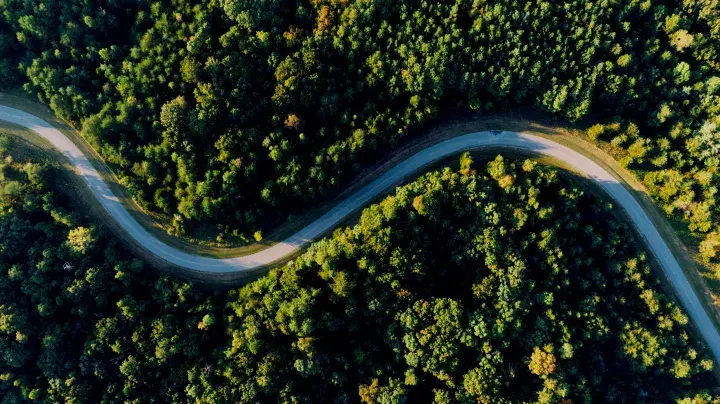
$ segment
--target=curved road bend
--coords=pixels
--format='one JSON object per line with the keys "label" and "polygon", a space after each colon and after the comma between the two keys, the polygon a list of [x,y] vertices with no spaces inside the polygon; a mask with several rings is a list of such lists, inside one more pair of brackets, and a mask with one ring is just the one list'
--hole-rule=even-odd
{"label": "curved road bend", "polygon": [[188,254],[165,244],[152,236],[131,216],[78,147],[63,134],[48,123],[28,113],[0,105],[0,119],[30,129],[46,139],[67,156],[103,206],[124,230],[140,245],[157,256],[175,265],[198,271],[211,272],[229,272],[249,270],[269,265],[297,251],[327,230],[333,228],[345,217],[366,205],[371,199],[387,191],[428,164],[462,151],[492,147],[502,147],[540,153],[563,161],[592,179],[626,210],[638,230],[647,241],[667,277],[671,281],[687,311],[695,322],[716,358],[716,362],[720,364],[720,336],[667,245],[647,215],[638,203],[619,181],[593,161],[579,153],[552,141],[527,134],[503,131],[479,132],[452,138],[421,151],[397,165],[310,224],[284,241],[262,251],[246,256],[223,259],[216,259]]}

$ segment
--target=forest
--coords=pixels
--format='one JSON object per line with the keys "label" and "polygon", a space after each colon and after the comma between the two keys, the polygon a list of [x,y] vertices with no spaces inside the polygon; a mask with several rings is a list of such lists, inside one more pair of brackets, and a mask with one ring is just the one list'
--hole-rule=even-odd
{"label": "forest", "polygon": [[205,288],[161,274],[128,254],[103,225],[75,209],[73,195],[57,187],[62,172],[52,164],[11,157],[18,138],[0,137],[0,402],[251,402],[363,402],[367,403],[446,402],[642,402],[716,403],[713,365],[701,341],[693,335],[685,312],[662,290],[647,253],[632,242],[633,235],[608,202],[588,191],[582,180],[530,161],[498,156],[480,164],[464,154],[457,169],[447,168],[427,174],[366,209],[356,223],[312,245],[302,256],[243,287],[226,290]]}
{"label": "forest", "polygon": [[720,259],[720,205],[716,198],[720,157],[720,8],[718,0],[644,1],[635,0],[565,1],[456,0],[452,1],[274,0],[259,2],[240,0],[1,0],[0,5],[0,86],[32,94],[81,130],[85,139],[97,148],[141,207],[160,216],[172,235],[198,235],[221,245],[250,243],[256,231],[269,231],[319,200],[336,194],[361,168],[378,160],[384,153],[422,133],[422,128],[442,113],[475,111],[490,114],[528,105],[564,121],[587,127],[590,138],[608,141],[623,155],[621,163],[638,171],[646,186],[671,218],[683,220],[690,231],[705,239],[700,249],[705,260]]}
{"label": "forest", "polygon": [[[580,179],[545,166],[505,155],[476,164],[465,154],[457,167],[430,172],[366,209],[358,221],[313,244],[304,254],[242,288],[209,288],[170,276],[133,256],[98,219],[84,216],[73,193],[60,187],[58,166],[13,155],[17,139],[0,134],[0,403],[43,402],[351,402],[386,403],[623,402],[720,403],[713,362],[684,313],[656,276],[652,261],[613,206]],[[515,0],[293,0],[0,0],[0,90],[35,98],[72,125],[98,151],[139,206],[159,217],[170,234],[226,245],[243,245],[336,194],[363,169],[422,136],[423,130],[446,116],[490,115],[529,107],[612,147],[621,164],[635,173],[667,216],[699,238],[698,253],[720,274],[720,0]]]}

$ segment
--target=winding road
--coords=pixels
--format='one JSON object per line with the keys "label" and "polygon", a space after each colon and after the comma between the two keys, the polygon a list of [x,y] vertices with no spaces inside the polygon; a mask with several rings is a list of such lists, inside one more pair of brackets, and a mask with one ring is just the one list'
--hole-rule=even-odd
{"label": "winding road", "polygon": [[543,154],[565,162],[594,181],[614,199],[627,213],[657,259],[667,278],[671,281],[687,311],[715,356],[716,362],[720,364],[720,336],[665,241],[639,204],[622,184],[599,165],[576,151],[547,139],[527,134],[503,131],[477,132],[453,138],[427,148],[398,164],[286,240],[256,253],[245,256],[223,259],[218,259],[188,254],[165,244],[148,233],[131,215],[112,192],[95,168],[77,146],[61,132],[48,123],[37,117],[16,109],[0,106],[0,119],[32,130],[51,143],[67,157],[105,209],[136,242],[153,254],[175,265],[197,271],[222,273],[246,271],[267,266],[289,256],[337,225],[347,216],[363,207],[375,197],[388,191],[426,166],[443,158],[468,150],[487,148],[507,148]]}

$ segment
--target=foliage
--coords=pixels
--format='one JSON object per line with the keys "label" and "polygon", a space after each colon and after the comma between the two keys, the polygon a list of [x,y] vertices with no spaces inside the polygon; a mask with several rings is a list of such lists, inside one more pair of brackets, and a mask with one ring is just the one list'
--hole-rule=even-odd
{"label": "foliage", "polygon": [[697,232],[717,231],[718,137],[720,9],[716,0],[552,2],[542,1],[333,1],[162,0],[137,2],[125,0],[5,0],[0,3],[0,86],[21,83],[61,116],[80,125],[83,134],[112,165],[134,198],[145,208],[165,215],[172,234],[211,228],[219,233],[218,241],[251,242],[255,231],[268,229],[322,197],[336,192],[361,166],[378,158],[443,110],[503,111],[519,105],[531,105],[572,121],[592,116],[591,137],[607,140],[628,153],[623,163],[649,172],[649,188],[681,186],[694,192],[654,193],[671,214],[678,214]]}
{"label": "foliage", "polygon": [[0,165],[5,178],[0,180],[0,188],[6,187],[9,182],[21,184],[18,198],[8,194],[0,196],[0,402],[11,403],[38,400],[46,402],[92,402],[124,400],[146,402],[162,396],[171,401],[184,398],[179,382],[186,379],[190,363],[211,353],[212,336],[200,329],[213,327],[214,294],[200,293],[190,284],[146,273],[144,262],[129,256],[126,249],[106,233],[73,210],[75,197],[54,184],[64,179],[52,167],[34,163],[9,163]]}
{"label": "foliage", "polygon": [[2,184],[19,183],[19,197],[0,195],[0,395],[5,403],[33,400],[84,402],[114,401],[281,402],[414,402],[418,401],[545,402],[554,401],[711,402],[712,365],[689,334],[688,321],[680,308],[661,292],[644,254],[630,242],[629,232],[605,203],[553,170],[528,162],[521,163],[499,157],[477,171],[464,155],[462,173],[446,170],[426,175],[365,211],[357,224],[319,242],[293,262],[240,289],[210,293],[188,283],[157,276],[139,260],[133,259],[98,225],[71,211],[73,200],[56,183],[58,172],[44,165],[4,160]]}

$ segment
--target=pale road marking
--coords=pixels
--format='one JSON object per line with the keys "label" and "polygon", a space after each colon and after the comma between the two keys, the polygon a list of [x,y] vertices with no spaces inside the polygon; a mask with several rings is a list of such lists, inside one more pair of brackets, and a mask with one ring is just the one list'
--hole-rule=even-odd
{"label": "pale road marking", "polygon": [[292,254],[338,224],[342,219],[366,205],[373,198],[387,191],[422,168],[435,161],[464,151],[485,148],[508,148],[538,153],[561,160],[588,176],[610,195],[628,214],[639,232],[644,237],[668,279],[672,282],[683,304],[716,358],[716,362],[720,364],[720,336],[667,245],[647,215],[638,203],[619,181],[593,161],[579,153],[550,140],[527,134],[503,131],[479,132],[452,138],[423,150],[397,165],[313,222],[284,241],[261,251],[246,256],[223,259],[216,259],[188,254],[163,243],[151,235],[131,216],[78,147],[58,130],[48,123],[32,115],[16,109],[0,106],[0,119],[30,129],[46,139],[67,156],[103,206],[124,230],[140,245],[153,254],[175,265],[199,271],[221,273],[245,271],[267,266]]}

